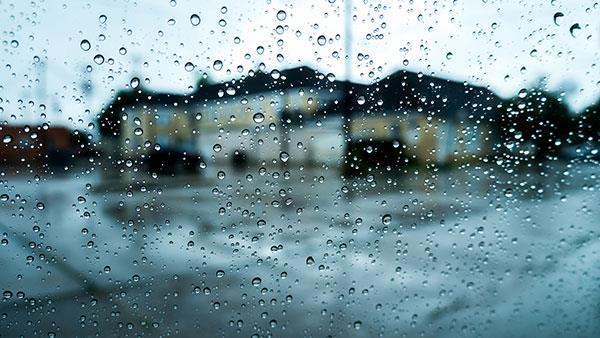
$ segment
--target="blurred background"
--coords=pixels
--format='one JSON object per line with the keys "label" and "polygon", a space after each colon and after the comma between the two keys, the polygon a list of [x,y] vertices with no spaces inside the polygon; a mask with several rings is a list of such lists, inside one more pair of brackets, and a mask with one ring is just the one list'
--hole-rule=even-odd
{"label": "blurred background", "polygon": [[598,169],[600,133],[600,31],[598,2],[537,1],[522,3],[495,1],[360,1],[356,0],[215,2],[171,1],[0,1],[0,264],[1,268],[0,337],[150,336],[343,337],[600,336]]}

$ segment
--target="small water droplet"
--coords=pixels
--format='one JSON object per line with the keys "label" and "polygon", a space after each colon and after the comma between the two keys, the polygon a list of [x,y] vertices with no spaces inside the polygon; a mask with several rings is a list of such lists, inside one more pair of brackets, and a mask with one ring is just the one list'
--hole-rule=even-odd
{"label": "small water droplet", "polygon": [[188,62],[184,65],[184,69],[188,72],[190,72],[194,70],[195,66],[193,63],[189,62]]}
{"label": "small water droplet", "polygon": [[561,22],[564,15],[562,12],[556,12],[553,17],[554,23],[558,26],[561,24],[558,22]]}
{"label": "small water droplet", "polygon": [[324,35],[320,35],[317,39],[317,41],[318,45],[323,46],[326,44],[327,40],[325,36]]}
{"label": "small water droplet", "polygon": [[272,78],[276,80],[279,79],[281,74],[280,73],[277,69],[273,69],[270,74]]}
{"label": "small water droplet", "polygon": [[86,39],[85,39],[80,42],[80,46],[82,50],[86,51],[90,50],[91,46],[90,42]]}
{"label": "small water droplet", "polygon": [[94,62],[99,65],[103,64],[104,63],[104,59],[103,55],[99,54],[98,53],[95,57],[94,55]]}
{"label": "small water droplet", "polygon": [[254,114],[253,118],[254,122],[258,123],[262,123],[265,119],[265,117],[263,113],[257,112],[259,113]]}
{"label": "small water droplet", "polygon": [[575,37],[575,32],[581,29],[580,25],[577,23],[576,23],[572,25],[569,30],[572,36]]}
{"label": "small water droplet", "polygon": [[190,17],[190,22],[193,26],[197,26],[199,25],[201,21],[200,17],[196,14],[192,14]]}
{"label": "small water droplet", "polygon": [[134,89],[138,87],[140,83],[140,82],[139,78],[135,77],[131,79],[130,84],[131,88],[135,88]]}
{"label": "small water droplet", "polygon": [[214,61],[213,65],[213,69],[217,71],[220,71],[223,67],[223,62],[221,60],[217,60],[215,61]]}
{"label": "small water droplet", "polygon": [[277,19],[280,21],[282,21],[286,19],[287,15],[287,13],[285,11],[281,10],[279,10],[276,15]]}

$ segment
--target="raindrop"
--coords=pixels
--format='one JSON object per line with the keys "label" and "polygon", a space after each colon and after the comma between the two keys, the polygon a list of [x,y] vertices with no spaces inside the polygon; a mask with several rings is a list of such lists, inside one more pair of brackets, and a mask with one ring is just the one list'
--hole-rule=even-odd
{"label": "raindrop", "polygon": [[100,54],[96,54],[98,55],[94,56],[94,62],[99,65],[103,64],[104,62],[104,57]]}
{"label": "raindrop", "polygon": [[37,209],[42,210],[46,209],[45,208],[45,207],[44,203],[40,202],[39,201],[36,205]]}
{"label": "raindrop", "polygon": [[193,26],[197,26],[199,25],[201,21],[200,17],[196,14],[194,14],[190,16],[190,22]]}
{"label": "raindrop", "polygon": [[366,101],[365,97],[361,95],[361,96],[358,97],[357,102],[359,105],[363,105]]}
{"label": "raindrop", "polygon": [[391,222],[392,218],[390,214],[385,214],[382,218],[382,223],[385,225],[389,225]]}
{"label": "raindrop", "polygon": [[214,61],[213,65],[213,69],[217,71],[220,71],[223,67],[223,62],[221,60],[217,60],[215,61]]}
{"label": "raindrop", "polygon": [[575,31],[580,30],[581,28],[579,24],[577,23],[576,23],[572,25],[569,30],[572,36],[575,37]]}
{"label": "raindrop", "polygon": [[279,21],[282,21],[286,19],[287,15],[287,13],[285,11],[281,10],[279,11],[278,11],[276,16]]}
{"label": "raindrop", "polygon": [[140,82],[139,78],[135,77],[131,79],[130,84],[131,88],[135,88],[134,89],[138,87],[140,83]]}
{"label": "raindrop", "polygon": [[308,256],[306,259],[306,264],[309,266],[313,265],[315,262],[313,257],[312,256]]}
{"label": "raindrop", "polygon": [[446,59],[451,60],[453,57],[453,53],[449,52],[446,54]]}
{"label": "raindrop", "polygon": [[317,42],[320,46],[324,46],[326,44],[326,40],[327,41],[325,36],[324,35],[320,35],[317,39]]}
{"label": "raindrop", "polygon": [[12,140],[12,136],[7,134],[7,136],[6,134],[3,138],[3,141],[6,145],[6,143],[10,143]]}
{"label": "raindrop", "polygon": [[273,69],[270,74],[272,78],[276,80],[279,79],[281,74],[280,73],[277,69]]}
{"label": "raindrop", "polygon": [[217,272],[216,270],[216,277],[218,278],[222,278],[225,274],[226,273],[222,270],[218,270]]}
{"label": "raindrop", "polygon": [[252,285],[254,286],[258,286],[260,285],[262,281],[261,278],[257,277],[256,277],[252,279]]}
{"label": "raindrop", "polygon": [[141,128],[137,128],[134,130],[134,134],[137,136],[141,136],[143,133],[143,129]]}
{"label": "raindrop", "polygon": [[193,71],[195,67],[194,63],[188,62],[184,65],[184,69],[189,72]]}
{"label": "raindrop", "polygon": [[91,46],[90,42],[86,39],[85,39],[80,42],[80,46],[82,50],[86,51],[90,50]]}
{"label": "raindrop", "polygon": [[106,23],[107,19],[107,16],[105,15],[100,15],[99,18],[99,22],[102,24]]}
{"label": "raindrop", "polygon": [[560,19],[564,17],[564,14],[561,12],[556,12],[553,17],[554,22],[557,26],[561,25],[559,23],[559,21],[562,21],[562,19]]}
{"label": "raindrop", "polygon": [[264,114],[259,112],[255,114],[254,114],[253,118],[254,122],[259,123],[263,122],[265,118]]}
{"label": "raindrop", "polygon": [[286,152],[281,152],[280,155],[280,160],[283,162],[287,162],[289,159],[290,155]]}

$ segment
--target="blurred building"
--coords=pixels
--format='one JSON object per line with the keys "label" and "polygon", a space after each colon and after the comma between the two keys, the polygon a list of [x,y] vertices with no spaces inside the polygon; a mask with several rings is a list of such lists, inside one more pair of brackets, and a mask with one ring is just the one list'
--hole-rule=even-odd
{"label": "blurred building", "polygon": [[[226,83],[198,85],[195,91],[187,95],[153,93],[142,87],[120,93],[103,109],[100,120],[103,149],[117,164],[150,165],[153,169],[175,171],[176,167],[194,168],[202,161],[244,166],[247,162],[341,166],[345,152],[364,153],[377,163],[378,152],[368,151],[374,148],[393,161],[401,152],[407,161],[444,164],[449,162],[477,159],[491,151],[491,140],[488,117],[497,102],[497,97],[487,89],[404,71],[398,72],[370,85],[346,83],[307,67],[298,67],[292,69],[268,73],[254,72]],[[343,117],[351,116],[345,131]]]}
{"label": "blurred building", "polygon": [[369,149],[373,152],[373,147],[383,147],[389,151],[396,149],[405,156],[396,156],[401,161],[410,161],[423,164],[432,163],[443,165],[480,160],[492,153],[495,137],[490,124],[491,118],[500,99],[488,89],[457,82],[405,71],[399,71],[383,79],[372,85],[360,88],[353,94],[354,105],[350,127],[350,138],[355,150],[362,151]]}
{"label": "blurred building", "polygon": [[59,126],[53,126],[1,125],[0,131],[3,141],[0,146],[0,166],[3,168],[9,168],[16,169],[29,166],[37,167],[67,165],[77,158],[83,156],[93,156],[94,154],[84,133]]}
{"label": "blurred building", "polygon": [[[116,161],[123,160],[151,166],[156,169],[177,167],[179,162],[184,162],[184,167],[195,166],[201,160],[239,165],[249,162],[257,162],[314,163],[334,164],[339,161],[344,148],[340,119],[314,115],[321,107],[333,104],[341,94],[336,83],[308,67],[300,67],[276,73],[267,74],[259,72],[224,84],[210,84],[199,86],[196,91],[187,95],[152,93],[143,88],[121,93],[103,109],[100,120],[103,150]],[[153,161],[157,156],[171,161],[160,163]]]}

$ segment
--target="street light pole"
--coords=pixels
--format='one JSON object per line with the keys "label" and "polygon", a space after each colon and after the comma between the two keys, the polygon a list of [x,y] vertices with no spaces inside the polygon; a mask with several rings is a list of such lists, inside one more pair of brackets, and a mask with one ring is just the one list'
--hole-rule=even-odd
{"label": "street light pole", "polygon": [[350,91],[351,91],[350,80],[352,68],[352,0],[345,0],[345,40],[344,38],[345,46],[345,77],[343,85],[342,109],[344,146],[343,165],[344,167],[348,165],[348,160],[350,156],[350,133],[351,111],[352,105]]}

